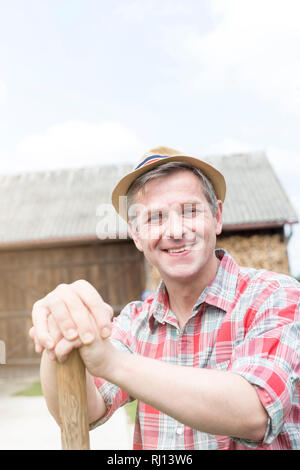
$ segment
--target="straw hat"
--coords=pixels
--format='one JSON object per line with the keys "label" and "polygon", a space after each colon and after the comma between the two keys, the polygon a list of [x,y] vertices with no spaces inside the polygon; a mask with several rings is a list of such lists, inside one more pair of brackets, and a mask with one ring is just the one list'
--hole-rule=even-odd
{"label": "straw hat", "polygon": [[226,191],[226,183],[223,175],[215,168],[206,162],[197,158],[185,155],[183,153],[171,148],[165,147],[157,147],[144,154],[134,169],[129,173],[122,177],[115,187],[112,193],[112,203],[116,210],[126,220],[127,214],[126,208],[124,206],[124,199],[118,199],[122,196],[126,196],[128,190],[131,185],[138,177],[156,167],[169,162],[184,162],[201,170],[209,179],[214,187],[217,198],[224,202]]}

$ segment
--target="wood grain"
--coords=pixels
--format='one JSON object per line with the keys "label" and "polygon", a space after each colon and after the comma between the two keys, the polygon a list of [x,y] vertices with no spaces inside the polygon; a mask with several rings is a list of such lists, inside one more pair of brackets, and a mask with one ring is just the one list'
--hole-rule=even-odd
{"label": "wood grain", "polygon": [[86,391],[86,382],[85,367],[79,354],[78,350],[73,350],[64,363],[57,363],[56,369],[57,373],[57,380],[59,403],[59,408],[61,423],[61,441],[63,450],[90,450],[89,430],[87,404]]}
{"label": "wood grain", "polygon": [[143,254],[138,251],[132,241],[124,241],[102,242],[95,244],[81,244],[79,240],[75,246],[38,247],[29,249],[2,250],[0,245],[0,339],[6,343],[7,366],[24,362],[27,366],[34,365],[38,366],[40,359],[39,355],[35,352],[34,343],[27,333],[32,325],[31,314],[33,304],[53,290],[61,283],[71,283],[79,279],[85,279],[97,289],[104,300],[113,307],[116,316],[128,302],[140,298],[142,292],[145,288],[144,283],[144,273]]}

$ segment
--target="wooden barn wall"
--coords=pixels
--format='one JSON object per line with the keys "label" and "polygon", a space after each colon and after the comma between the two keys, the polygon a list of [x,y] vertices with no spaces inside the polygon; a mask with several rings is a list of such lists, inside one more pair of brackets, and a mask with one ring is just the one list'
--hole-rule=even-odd
{"label": "wooden barn wall", "polygon": [[121,308],[130,301],[141,297],[144,286],[144,266],[143,255],[137,250],[132,242],[125,241],[111,243],[76,246],[10,251],[0,251],[0,339],[5,342],[7,364],[21,363],[25,364],[39,360],[39,356],[35,353],[32,341],[27,334],[31,326],[31,312],[34,302],[44,296],[61,283],[70,283],[78,279],[86,279],[97,289],[105,301],[113,306],[115,314],[119,314]]}
{"label": "wooden barn wall", "polygon": [[222,247],[228,251],[239,265],[252,267],[258,269],[264,269],[290,275],[289,263],[286,242],[282,230],[278,231],[272,231],[250,232],[226,233],[222,234],[217,240],[217,247]]}

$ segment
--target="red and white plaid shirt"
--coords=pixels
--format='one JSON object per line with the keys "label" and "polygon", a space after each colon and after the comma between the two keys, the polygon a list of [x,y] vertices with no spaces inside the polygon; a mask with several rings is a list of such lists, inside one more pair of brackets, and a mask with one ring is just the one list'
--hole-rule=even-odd
{"label": "red and white plaid shirt", "polygon": [[[112,340],[116,347],[129,352],[183,366],[230,371],[241,375],[255,386],[258,395],[269,416],[267,430],[262,443],[224,436],[210,435],[188,427],[144,403],[138,402],[133,449],[154,449],[184,449],[300,449],[300,284],[290,277],[262,270],[240,267],[225,250],[216,250],[216,254],[221,261],[216,277],[203,291],[193,308],[193,313],[181,331],[175,316],[168,307],[168,296],[162,282],[154,294],[143,302],[137,301],[129,303],[114,321]],[[108,410],[104,418],[96,423],[93,427],[106,421],[116,409],[133,399],[117,386],[96,377],[95,382],[105,400]]]}

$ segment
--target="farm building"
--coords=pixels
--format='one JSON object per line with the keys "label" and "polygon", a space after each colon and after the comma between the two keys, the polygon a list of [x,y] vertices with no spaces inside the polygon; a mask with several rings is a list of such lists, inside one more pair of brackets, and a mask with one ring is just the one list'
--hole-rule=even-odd
{"label": "farm building", "polygon": [[[35,352],[28,334],[31,323],[31,311],[33,303],[53,289],[60,283],[69,283],[79,279],[86,279],[96,287],[106,302],[111,303],[117,316],[124,304],[141,297],[144,290],[153,290],[159,280],[157,273],[145,260],[128,236],[126,226],[115,214],[110,205],[110,195],[113,187],[123,174],[131,170],[131,165],[118,166],[107,166],[2,176],[0,182],[1,229],[0,234],[0,339],[5,343],[7,366],[36,366],[39,362],[39,357]],[[237,155],[213,157],[206,159],[222,171],[227,181],[227,194],[224,206],[224,226],[222,235],[218,238],[218,246],[226,248],[240,264],[289,274],[286,227],[297,223],[297,215],[275,174],[265,154]]]}

